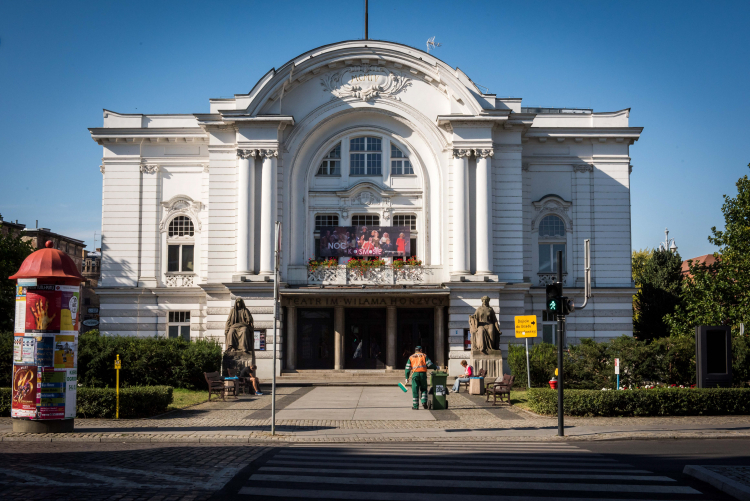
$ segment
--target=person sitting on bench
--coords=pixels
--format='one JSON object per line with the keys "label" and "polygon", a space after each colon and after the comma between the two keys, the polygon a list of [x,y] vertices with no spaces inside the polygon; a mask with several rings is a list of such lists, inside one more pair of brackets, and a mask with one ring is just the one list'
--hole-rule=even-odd
{"label": "person sitting on bench", "polygon": [[464,367],[465,373],[457,377],[454,383],[452,390],[454,392],[459,393],[459,387],[461,383],[468,383],[473,374],[473,370],[472,366],[468,364],[466,360],[463,360],[459,363]]}
{"label": "person sitting on bench", "polygon": [[257,366],[253,365],[243,369],[240,375],[241,378],[245,378],[252,383],[253,388],[255,392],[255,395],[262,396],[263,394],[260,390],[260,383],[259,379],[255,375],[255,370],[257,370]]}

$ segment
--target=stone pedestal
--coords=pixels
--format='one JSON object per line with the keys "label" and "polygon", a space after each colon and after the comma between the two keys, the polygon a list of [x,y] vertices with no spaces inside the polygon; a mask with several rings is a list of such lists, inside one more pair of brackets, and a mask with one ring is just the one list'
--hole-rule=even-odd
{"label": "stone pedestal", "polygon": [[487,373],[486,378],[503,378],[503,365],[502,350],[493,350],[488,355],[480,352],[472,352],[471,357],[471,364],[474,369],[474,373],[477,375],[480,369],[485,369]]}
{"label": "stone pedestal", "polygon": [[223,358],[223,376],[227,376],[227,369],[232,369],[237,371],[237,376],[245,367],[249,367],[253,365],[254,355],[251,351],[250,353],[233,351],[234,352],[225,352]]}
{"label": "stone pedestal", "polygon": [[74,419],[52,420],[42,420],[38,421],[27,419],[23,419],[13,418],[12,420],[13,426],[13,432],[20,433],[70,433],[74,431]]}

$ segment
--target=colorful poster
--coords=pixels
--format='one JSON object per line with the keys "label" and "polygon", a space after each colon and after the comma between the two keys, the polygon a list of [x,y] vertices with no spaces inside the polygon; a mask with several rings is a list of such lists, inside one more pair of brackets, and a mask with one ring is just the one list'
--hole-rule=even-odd
{"label": "colorful poster", "polygon": [[61,419],[65,418],[65,413],[66,397],[65,392],[67,385],[66,377],[67,375],[67,370],[56,370],[50,367],[39,367],[37,381],[38,379],[36,402],[38,409],[38,415],[37,419]]}
{"label": "colorful poster", "polygon": [[56,285],[39,285],[34,287],[28,287],[26,297],[25,329],[26,333],[56,333],[60,331],[62,295],[60,291],[55,290]]}
{"label": "colorful poster", "polygon": [[80,287],[76,286],[61,286],[59,285],[54,288],[61,293],[61,318],[60,331],[79,332],[79,315],[80,293]]}
{"label": "colorful poster", "polygon": [[54,368],[59,369],[74,369],[77,365],[77,333],[71,334],[55,334],[54,361]]}
{"label": "colorful poster", "polygon": [[37,405],[37,367],[34,365],[14,365],[12,388],[12,394],[11,417],[16,418],[34,418],[37,414],[36,403]]}
{"label": "colorful poster", "polygon": [[22,343],[21,362],[24,364],[31,364],[36,365],[36,339],[33,337],[22,337]]}
{"label": "colorful poster", "polygon": [[66,369],[66,383],[67,385],[65,393],[65,418],[75,418],[77,409],[77,369]]}
{"label": "colorful poster", "polygon": [[54,363],[55,334],[41,334],[34,337],[36,342],[35,357],[36,364],[40,367],[53,367]]}
{"label": "colorful poster", "polygon": [[17,334],[21,334],[25,333],[26,304],[26,287],[17,284],[16,289],[15,316],[14,332]]}
{"label": "colorful poster", "polygon": [[348,257],[365,256],[388,257],[405,257],[410,256],[410,226],[358,226],[356,227],[321,227],[319,234],[319,255],[323,257]]}
{"label": "colorful poster", "polygon": [[25,338],[22,336],[15,335],[14,337],[13,364],[19,364],[23,362],[23,342]]}

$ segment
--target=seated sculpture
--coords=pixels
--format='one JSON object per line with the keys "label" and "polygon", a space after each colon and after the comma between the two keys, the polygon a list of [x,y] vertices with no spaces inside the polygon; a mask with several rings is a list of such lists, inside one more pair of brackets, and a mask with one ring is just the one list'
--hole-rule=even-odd
{"label": "seated sculpture", "polygon": [[225,352],[243,352],[248,353],[252,352],[254,343],[253,333],[254,331],[253,317],[246,307],[242,298],[236,298],[234,305],[227,319],[225,326]]}
{"label": "seated sculpture", "polygon": [[469,317],[472,347],[472,352],[477,352],[489,355],[498,350],[499,337],[502,333],[499,328],[499,324],[495,312],[489,305],[490,299],[487,295],[481,298],[482,306],[478,307],[473,315]]}

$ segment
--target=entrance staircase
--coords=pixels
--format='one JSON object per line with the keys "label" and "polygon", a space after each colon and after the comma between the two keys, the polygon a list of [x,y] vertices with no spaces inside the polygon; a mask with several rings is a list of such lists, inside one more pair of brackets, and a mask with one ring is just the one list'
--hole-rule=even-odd
{"label": "entrance staircase", "polygon": [[379,369],[367,370],[355,370],[281,370],[281,377],[277,378],[277,385],[290,386],[394,386],[404,380],[404,371]]}

